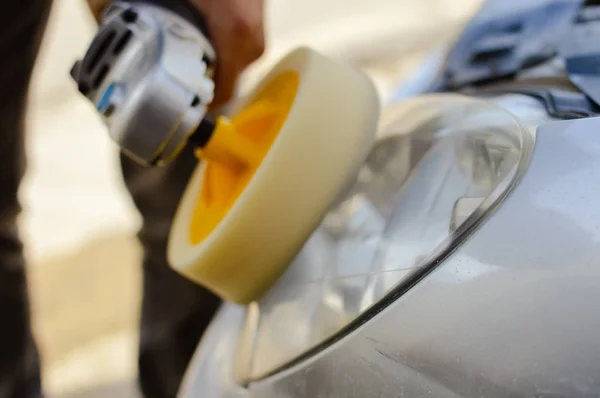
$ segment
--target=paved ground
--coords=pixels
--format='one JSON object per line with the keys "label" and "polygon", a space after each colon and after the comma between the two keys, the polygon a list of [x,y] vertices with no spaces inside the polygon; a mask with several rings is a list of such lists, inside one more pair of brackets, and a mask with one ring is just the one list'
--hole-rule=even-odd
{"label": "paved ground", "polygon": [[[22,225],[30,265],[37,336],[44,356],[45,382],[48,391],[57,398],[117,398],[134,396],[136,326],[139,291],[138,265],[140,252],[133,236],[140,220],[122,186],[116,159],[116,152],[90,106],[78,96],[68,76],[70,65],[82,52],[93,34],[93,26],[84,8],[85,0],[57,0],[40,63],[36,73],[29,117],[29,171],[21,194],[25,208]],[[388,85],[413,69],[423,50],[431,43],[451,37],[452,27],[474,9],[479,0],[444,1],[440,0],[326,0],[273,0],[268,2],[268,52],[263,61],[248,72],[248,83],[284,52],[299,44],[309,45],[327,54],[361,66],[373,76],[383,95],[388,94]]]}

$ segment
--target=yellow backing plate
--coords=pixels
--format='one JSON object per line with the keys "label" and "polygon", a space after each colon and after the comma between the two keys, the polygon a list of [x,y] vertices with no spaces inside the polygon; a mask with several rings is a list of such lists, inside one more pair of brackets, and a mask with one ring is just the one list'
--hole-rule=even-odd
{"label": "yellow backing plate", "polygon": [[[258,94],[252,102],[232,118],[231,122],[222,119],[218,120],[216,129],[207,147],[196,153],[200,158],[207,162],[201,192],[198,196],[189,231],[190,242],[195,245],[203,241],[217,226],[243,191],[255,172],[274,141],[292,106],[296,95],[299,79],[296,71],[286,71],[273,78]],[[243,143],[237,140],[236,134],[246,138],[259,149],[258,161],[248,164],[234,161],[226,162],[221,152],[227,151],[235,156],[235,152],[244,152]]]}

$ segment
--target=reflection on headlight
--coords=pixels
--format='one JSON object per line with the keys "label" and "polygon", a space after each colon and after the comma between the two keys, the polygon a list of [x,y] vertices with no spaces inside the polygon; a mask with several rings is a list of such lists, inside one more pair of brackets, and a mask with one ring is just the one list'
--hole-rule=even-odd
{"label": "reflection on headlight", "polygon": [[457,200],[454,207],[450,224],[450,232],[451,234],[457,231],[458,229],[482,204],[485,198],[483,197],[462,197]]}

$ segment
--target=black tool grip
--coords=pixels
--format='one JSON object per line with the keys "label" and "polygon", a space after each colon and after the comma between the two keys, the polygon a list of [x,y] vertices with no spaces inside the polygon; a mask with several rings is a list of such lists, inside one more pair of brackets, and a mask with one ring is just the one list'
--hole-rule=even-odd
{"label": "black tool grip", "polygon": [[209,41],[211,40],[204,16],[187,0],[120,0],[125,3],[138,4],[147,4],[157,6],[175,13],[188,21],[198,28]]}

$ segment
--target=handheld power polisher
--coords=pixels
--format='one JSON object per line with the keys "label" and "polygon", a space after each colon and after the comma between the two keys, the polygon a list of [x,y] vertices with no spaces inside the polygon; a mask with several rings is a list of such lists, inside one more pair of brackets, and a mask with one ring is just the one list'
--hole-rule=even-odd
{"label": "handheld power polisher", "polygon": [[82,93],[96,106],[112,137],[125,153],[143,165],[164,165],[173,160],[188,143],[202,161],[197,166],[180,201],[171,228],[167,250],[167,260],[175,270],[227,300],[246,304],[261,297],[280,276],[324,216],[331,203],[350,182],[366,157],[377,130],[379,102],[376,90],[368,77],[352,67],[340,64],[302,46],[285,55],[237,105],[230,117],[221,115],[213,119],[207,115],[207,106],[212,102],[214,87],[212,75],[217,61],[201,19],[185,0],[136,0],[112,3],[106,12],[96,35],[82,60],[73,66],[72,75]]}
{"label": "handheld power polisher", "polygon": [[[95,105],[109,131],[110,136],[130,158],[145,166],[160,166],[168,163],[175,158],[188,142],[201,148],[207,145],[216,128],[217,121],[207,116],[207,107],[213,99],[214,84],[212,79],[215,67],[215,52],[209,41],[203,18],[192,7],[186,0],[133,0],[112,2],[106,9],[98,30],[83,58],[75,63],[71,70],[71,76],[77,83],[79,91]],[[251,151],[249,143],[237,143],[244,149],[234,158],[243,160]],[[229,139],[227,151],[220,150],[221,156],[232,147]],[[234,134],[230,138],[238,141],[242,138]]]}

